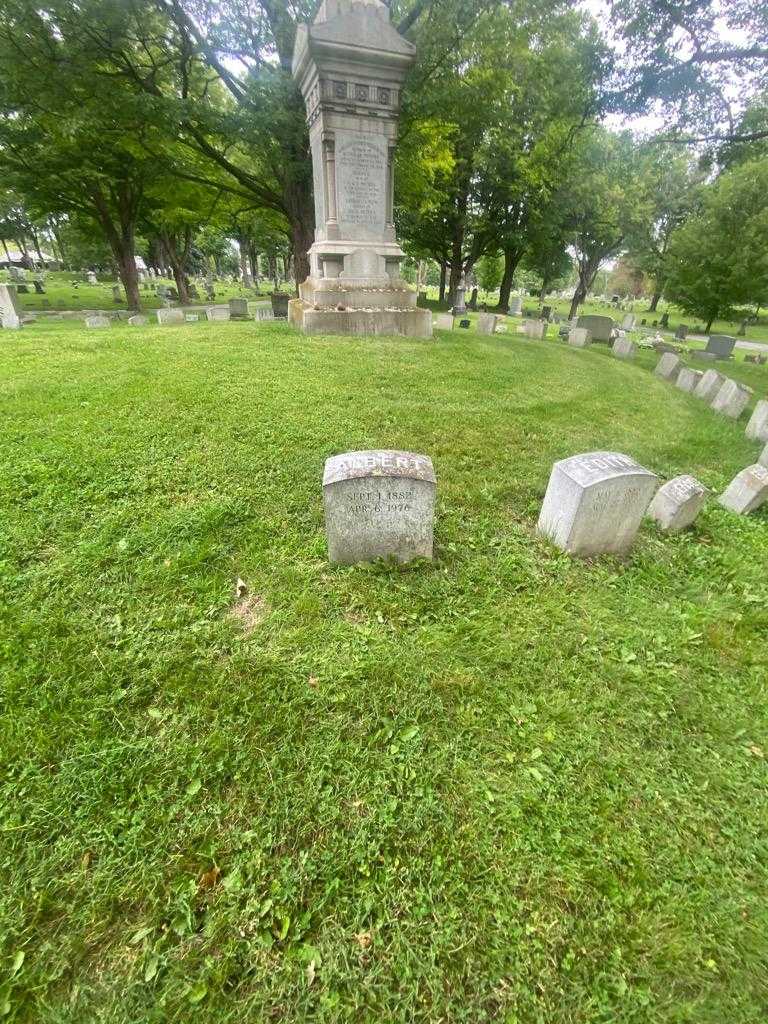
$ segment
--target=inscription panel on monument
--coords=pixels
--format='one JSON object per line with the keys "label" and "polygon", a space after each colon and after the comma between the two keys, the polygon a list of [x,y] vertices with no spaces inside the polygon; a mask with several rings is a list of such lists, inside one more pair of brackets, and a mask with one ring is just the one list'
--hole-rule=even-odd
{"label": "inscription panel on monument", "polygon": [[380,240],[386,227],[388,141],[383,135],[338,131],[335,144],[338,220],[342,237],[351,239]]}

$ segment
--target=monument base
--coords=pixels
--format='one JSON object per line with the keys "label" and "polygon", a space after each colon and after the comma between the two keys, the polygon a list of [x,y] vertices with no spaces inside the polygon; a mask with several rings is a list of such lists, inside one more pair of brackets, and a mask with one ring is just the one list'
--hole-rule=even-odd
{"label": "monument base", "polygon": [[395,335],[424,338],[432,337],[432,316],[430,310],[416,307],[416,294],[403,283],[403,287],[394,286],[389,278],[348,280],[341,278],[316,278],[310,277],[300,287],[300,298],[289,301],[288,319],[291,323],[307,334],[370,335]]}

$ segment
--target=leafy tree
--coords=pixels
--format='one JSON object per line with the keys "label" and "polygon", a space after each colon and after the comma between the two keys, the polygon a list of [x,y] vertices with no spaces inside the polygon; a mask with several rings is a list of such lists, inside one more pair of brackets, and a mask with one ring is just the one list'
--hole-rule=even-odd
{"label": "leafy tree", "polygon": [[768,125],[753,126],[739,123],[739,116],[753,95],[768,87],[768,5],[752,0],[702,0],[678,2],[667,0],[611,0],[611,21],[623,50],[618,61],[613,105],[636,112],[646,111],[654,102],[667,112],[670,127],[677,135],[691,141],[720,140],[748,142],[768,138]]}
{"label": "leafy tree", "polygon": [[743,164],[723,173],[717,181],[704,191],[702,210],[676,231],[670,243],[669,275],[666,292],[668,299],[690,314],[704,317],[707,332],[716,318],[726,316],[741,304],[760,304],[768,298],[768,250],[765,241],[768,236],[768,207],[764,199],[768,191],[768,159]]}
{"label": "leafy tree", "polygon": [[503,259],[499,253],[487,254],[478,260],[475,271],[477,279],[479,285],[486,293],[496,291],[501,283],[503,268]]}

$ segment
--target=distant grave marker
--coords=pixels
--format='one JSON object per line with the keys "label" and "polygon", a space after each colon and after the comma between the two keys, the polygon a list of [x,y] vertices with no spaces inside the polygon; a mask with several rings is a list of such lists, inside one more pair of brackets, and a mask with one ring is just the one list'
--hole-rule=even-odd
{"label": "distant grave marker", "polygon": [[635,343],[626,337],[618,337],[614,342],[612,346],[612,354],[618,358],[625,359],[633,359],[637,352],[637,347]]}
{"label": "distant grave marker", "polygon": [[696,370],[691,368],[683,367],[680,370],[675,383],[677,388],[685,392],[693,393],[704,375],[703,371]]}
{"label": "distant grave marker", "polygon": [[675,353],[669,352],[665,352],[661,357],[655,368],[654,373],[663,379],[674,382],[679,374],[681,367],[680,357]]}
{"label": "distant grave marker", "polygon": [[738,419],[748,403],[753,390],[747,386],[735,381],[726,378],[724,382],[712,401],[711,408],[715,412],[733,419]]}
{"label": "distant grave marker", "polygon": [[157,321],[159,325],[176,324],[183,324],[185,321],[185,315],[183,310],[178,308],[164,308],[156,310]]}
{"label": "distant grave marker", "polygon": [[756,405],[755,408],[746,428],[746,436],[751,440],[764,442],[768,442],[768,400],[759,400]]}
{"label": "distant grave marker", "polygon": [[668,532],[677,532],[692,524],[704,503],[709,492],[696,478],[690,475],[681,475],[670,480],[659,488],[649,507],[648,515],[658,523],[660,528]]}
{"label": "distant grave marker", "polygon": [[746,468],[736,475],[719,499],[720,504],[740,514],[748,514],[758,508],[768,500],[768,469],[759,462]]}
{"label": "distant grave marker", "polygon": [[99,315],[94,315],[85,317],[85,323],[88,328],[107,328],[111,327],[111,321],[108,317]]}
{"label": "distant grave marker", "polygon": [[722,386],[725,379],[723,375],[713,369],[704,372],[695,387],[694,392],[695,396],[711,403],[715,396]]}
{"label": "distant grave marker", "polygon": [[568,334],[568,344],[577,348],[585,348],[591,345],[591,334],[589,330],[585,328],[572,328]]}

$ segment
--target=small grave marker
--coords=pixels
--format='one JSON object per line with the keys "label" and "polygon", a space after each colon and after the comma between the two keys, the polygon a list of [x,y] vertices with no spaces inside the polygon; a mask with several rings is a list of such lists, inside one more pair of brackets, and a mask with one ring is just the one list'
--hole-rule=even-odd
{"label": "small grave marker", "polygon": [[0,284],[0,320],[3,329],[20,329],[22,325],[22,311],[16,297],[16,287],[12,285]]}
{"label": "small grave marker", "polygon": [[137,315],[130,316],[127,321],[128,325],[133,326],[142,326],[148,324],[148,319],[146,315],[140,314],[135,314]]}
{"label": "small grave marker", "polygon": [[703,371],[695,370],[691,368],[683,367],[680,370],[675,383],[677,388],[685,392],[693,393],[703,376]]}
{"label": "small grave marker", "polygon": [[85,323],[88,328],[109,328],[111,325],[111,321],[108,317],[99,315],[94,315],[85,317]]}
{"label": "small grave marker", "polygon": [[675,381],[681,368],[681,364],[680,357],[675,353],[665,351],[655,368],[654,373],[658,376],[666,380],[673,382]]}
{"label": "small grave marker", "polygon": [[424,455],[401,451],[374,450],[350,452],[335,456],[326,460],[323,481],[326,531],[330,562],[352,564],[391,557],[402,563],[421,557],[432,558],[436,479],[431,459]]}
{"label": "small grave marker", "polygon": [[698,397],[710,403],[720,389],[725,380],[724,376],[714,369],[710,369],[705,372],[696,385],[693,393]]}
{"label": "small grave marker", "polygon": [[709,492],[696,478],[690,475],[681,475],[670,480],[660,488],[651,502],[648,512],[649,517],[655,520],[665,532],[677,532],[692,524],[704,503]]}
{"label": "small grave marker", "polygon": [[627,455],[615,452],[593,452],[574,456],[557,462],[553,466],[538,523],[538,531],[563,550],[574,555],[589,556],[607,553],[622,554],[629,550],[655,490],[658,477]]}
{"label": "small grave marker", "polygon": [[156,310],[157,321],[159,325],[176,324],[183,324],[185,321],[185,315],[183,310],[179,308],[164,308]]}
{"label": "small grave marker", "polygon": [[746,428],[746,435],[748,439],[763,442],[768,442],[768,400],[759,400],[756,405],[755,408]]}
{"label": "small grave marker", "polygon": [[618,337],[614,342],[612,348],[613,355],[619,358],[626,359],[633,359],[637,351],[637,347],[635,343],[626,337]]}
{"label": "small grave marker", "polygon": [[478,317],[478,332],[482,335],[491,335],[495,333],[498,318],[495,314],[481,313]]}
{"label": "small grave marker", "polygon": [[572,328],[568,334],[568,344],[573,347],[580,348],[585,348],[591,345],[591,334],[589,330],[585,328]]}
{"label": "small grave marker", "polygon": [[726,379],[710,404],[714,412],[737,420],[748,403],[753,390],[745,385],[730,379]]}
{"label": "small grave marker", "polygon": [[544,321],[538,320],[529,320],[524,320],[523,327],[525,336],[534,340],[543,340],[546,334],[546,329],[547,325]]}
{"label": "small grave marker", "polygon": [[437,329],[448,330],[453,330],[454,322],[454,317],[450,314],[438,314],[435,318],[435,326]]}
{"label": "small grave marker", "polygon": [[740,514],[748,514],[759,507],[768,500],[768,469],[759,462],[746,468],[736,475],[719,499],[720,504]]}

